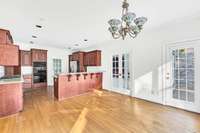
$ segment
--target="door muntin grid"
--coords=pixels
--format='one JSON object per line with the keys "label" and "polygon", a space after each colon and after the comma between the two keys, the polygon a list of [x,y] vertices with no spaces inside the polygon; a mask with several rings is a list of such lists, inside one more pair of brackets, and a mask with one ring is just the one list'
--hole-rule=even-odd
{"label": "door muntin grid", "polygon": [[119,88],[119,56],[118,55],[114,55],[112,58],[112,70],[113,84],[114,89],[115,88]]}
{"label": "door muntin grid", "polygon": [[129,89],[130,76],[129,67],[129,54],[120,54],[118,55],[113,55],[112,58],[112,73],[113,83],[113,87],[123,89]]}
{"label": "door muntin grid", "polygon": [[172,59],[173,57],[172,65],[173,79],[172,77],[173,83],[173,98],[176,99],[190,102],[194,102],[195,96],[194,91],[195,93],[194,83],[195,85],[194,74],[194,48],[182,48],[178,49],[172,50]]}
{"label": "door muntin grid", "polygon": [[112,74],[113,78],[118,78],[119,76],[119,57],[120,56],[116,55],[114,57],[113,55],[112,62],[113,63],[112,70]]}

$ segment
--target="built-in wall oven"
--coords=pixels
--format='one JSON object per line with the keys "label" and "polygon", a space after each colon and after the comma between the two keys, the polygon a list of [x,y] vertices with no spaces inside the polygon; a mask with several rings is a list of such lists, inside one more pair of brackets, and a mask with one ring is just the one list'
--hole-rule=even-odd
{"label": "built-in wall oven", "polygon": [[47,63],[45,62],[33,62],[33,83],[42,83],[47,82]]}

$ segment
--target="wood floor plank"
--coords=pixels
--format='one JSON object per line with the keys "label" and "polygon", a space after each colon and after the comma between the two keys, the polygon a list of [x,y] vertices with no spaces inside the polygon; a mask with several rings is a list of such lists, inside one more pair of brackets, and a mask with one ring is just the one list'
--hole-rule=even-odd
{"label": "wood floor plank", "polygon": [[26,92],[24,95],[24,110],[21,112],[12,116],[0,118],[0,132],[3,133],[200,133],[200,115],[194,113],[188,112],[174,108],[168,107],[153,103],[118,94],[106,91],[96,91],[79,96],[64,100],[59,102],[53,98],[53,94],[52,87],[47,89],[42,89]]}

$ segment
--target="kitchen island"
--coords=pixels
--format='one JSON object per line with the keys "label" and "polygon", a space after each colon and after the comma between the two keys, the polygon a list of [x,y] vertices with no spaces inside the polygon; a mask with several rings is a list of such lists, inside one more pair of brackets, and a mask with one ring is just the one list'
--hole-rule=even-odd
{"label": "kitchen island", "polygon": [[0,117],[5,116],[11,115],[17,113],[23,109],[23,95],[22,84],[23,80],[20,75],[15,77],[11,77],[1,78],[0,81]]}
{"label": "kitchen island", "polygon": [[79,95],[89,92],[90,92],[96,89],[102,89],[102,78],[103,72],[82,72],[78,73],[74,73],[60,74],[58,76],[54,77],[54,96],[59,100],[64,100],[64,99]]}

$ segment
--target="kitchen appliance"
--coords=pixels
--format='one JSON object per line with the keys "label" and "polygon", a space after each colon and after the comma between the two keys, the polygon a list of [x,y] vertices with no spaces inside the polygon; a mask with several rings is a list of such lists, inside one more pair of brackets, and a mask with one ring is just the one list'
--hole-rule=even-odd
{"label": "kitchen appliance", "polygon": [[33,82],[36,83],[42,83],[47,82],[47,63],[45,62],[33,62]]}
{"label": "kitchen appliance", "polygon": [[75,73],[75,72],[79,72],[79,62],[77,61],[70,61],[70,72]]}

